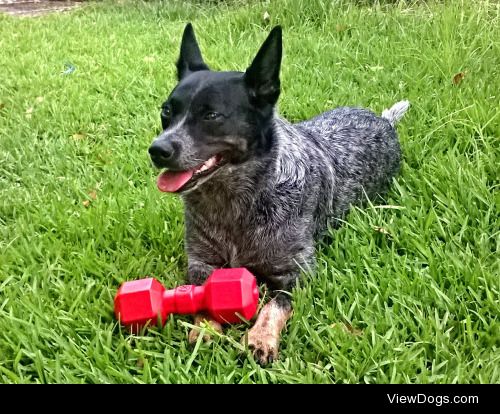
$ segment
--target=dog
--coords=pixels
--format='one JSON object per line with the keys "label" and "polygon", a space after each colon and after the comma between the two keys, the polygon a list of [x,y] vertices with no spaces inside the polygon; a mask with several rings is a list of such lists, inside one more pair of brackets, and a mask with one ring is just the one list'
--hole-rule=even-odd
{"label": "dog", "polygon": [[[185,247],[188,259],[188,282],[201,285],[216,267],[246,267],[269,289],[272,298],[261,310],[254,325],[243,338],[257,362],[264,365],[277,359],[281,332],[292,313],[291,292],[303,269],[314,269],[315,243],[329,227],[338,225],[351,206],[384,194],[400,169],[401,153],[395,125],[409,107],[407,100],[397,103],[380,117],[365,109],[345,107],[331,110],[304,122],[292,124],[279,117],[275,109],[280,93],[280,70],[282,54],[282,30],[280,26],[274,27],[245,72],[212,72],[203,59],[191,24],[187,24],[183,34],[177,66],[178,83],[162,106],[161,117],[162,131],[148,149],[154,167],[165,169],[158,178],[157,185],[160,190],[179,194],[185,206]],[[205,320],[218,330],[223,328],[207,315],[199,314],[194,319],[197,327]],[[191,342],[196,340],[200,329],[193,329],[188,336]]]}

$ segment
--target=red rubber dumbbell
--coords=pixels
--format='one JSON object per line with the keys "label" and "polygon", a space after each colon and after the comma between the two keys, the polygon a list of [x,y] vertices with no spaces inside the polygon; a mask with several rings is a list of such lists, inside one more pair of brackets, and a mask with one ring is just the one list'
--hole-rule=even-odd
{"label": "red rubber dumbbell", "polygon": [[246,268],[231,268],[229,269],[217,269],[209,277],[203,286],[185,285],[167,291],[155,278],[149,278],[123,283],[116,294],[114,302],[115,315],[124,325],[132,327],[141,327],[151,322],[155,324],[158,317],[165,323],[169,314],[194,314],[201,311],[206,311],[217,321],[221,323],[234,323],[241,322],[241,318],[250,319],[256,312],[259,294],[255,278]]}

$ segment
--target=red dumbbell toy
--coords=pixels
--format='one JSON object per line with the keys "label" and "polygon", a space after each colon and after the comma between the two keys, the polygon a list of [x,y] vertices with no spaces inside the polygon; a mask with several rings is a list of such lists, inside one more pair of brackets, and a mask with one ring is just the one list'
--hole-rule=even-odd
{"label": "red dumbbell toy", "polygon": [[115,315],[125,326],[140,327],[150,322],[155,323],[159,315],[164,325],[169,314],[192,314],[202,311],[206,311],[217,321],[221,323],[234,323],[241,322],[239,315],[249,320],[256,312],[259,294],[255,278],[246,268],[231,268],[229,269],[216,269],[209,277],[203,286],[187,285],[181,286],[167,291],[155,278],[149,278],[123,283],[116,295],[114,302]]}

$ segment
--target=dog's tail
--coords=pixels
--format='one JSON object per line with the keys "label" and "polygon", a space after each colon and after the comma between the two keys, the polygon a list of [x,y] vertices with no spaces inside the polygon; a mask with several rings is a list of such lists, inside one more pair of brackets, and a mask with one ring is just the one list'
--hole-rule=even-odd
{"label": "dog's tail", "polygon": [[409,101],[405,100],[395,103],[390,109],[386,109],[383,111],[381,116],[389,121],[392,126],[395,126],[397,123],[403,116],[408,109],[410,105]]}

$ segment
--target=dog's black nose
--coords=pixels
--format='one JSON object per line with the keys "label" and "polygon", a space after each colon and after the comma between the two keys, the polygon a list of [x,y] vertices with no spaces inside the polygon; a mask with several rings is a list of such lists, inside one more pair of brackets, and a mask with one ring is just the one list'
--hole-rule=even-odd
{"label": "dog's black nose", "polygon": [[173,145],[168,141],[164,141],[162,142],[155,142],[149,147],[148,151],[153,161],[159,163],[167,161],[174,155],[175,149]]}

